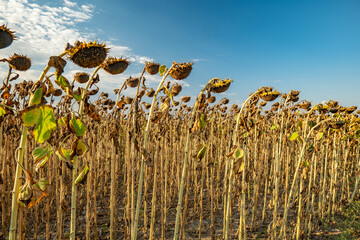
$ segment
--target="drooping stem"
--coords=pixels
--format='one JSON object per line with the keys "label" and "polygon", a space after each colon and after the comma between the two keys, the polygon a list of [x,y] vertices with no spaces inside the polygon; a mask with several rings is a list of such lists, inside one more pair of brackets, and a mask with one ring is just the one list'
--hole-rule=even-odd
{"label": "drooping stem", "polygon": [[[143,155],[141,159],[140,172],[137,199],[135,216],[135,220],[134,222],[132,239],[135,240],[137,239],[137,235],[138,229],[137,229],[139,217],[140,209],[142,194],[142,188],[144,177],[144,165],[145,159]],[[159,84],[157,89],[153,97],[153,101],[151,105],[151,106],[147,123],[144,134],[144,140],[143,147],[146,149],[148,141],[149,135],[150,126],[152,114],[153,114],[156,101],[158,93],[159,93],[164,83],[166,78],[169,74],[170,70],[174,67],[174,63],[170,68],[164,75],[160,83]]]}
{"label": "drooping stem", "polygon": [[194,104],[190,120],[188,127],[187,141],[186,142],[185,153],[182,171],[181,181],[180,186],[178,202],[177,207],[177,212],[176,216],[175,225],[174,240],[177,240],[179,235],[179,227],[181,208],[183,195],[185,180],[187,165],[189,149],[191,136],[191,130],[195,117],[199,104],[199,100],[200,100],[203,93],[213,81],[213,79],[211,79],[200,92]]}
{"label": "drooping stem", "polygon": [[[17,201],[19,192],[20,184],[20,180],[19,180],[21,173],[21,168],[19,164],[23,163],[25,147],[27,137],[27,133],[28,131],[27,127],[23,127],[21,136],[17,161],[15,173],[14,186],[12,194],[11,220],[10,221],[9,240],[15,240],[16,238],[16,230],[17,220],[18,206]],[[48,64],[43,71],[37,82],[41,82],[44,78],[47,73],[50,69],[51,68]],[[58,56],[61,57],[68,53],[65,51]],[[29,102],[31,103],[31,98]],[[35,83],[34,86],[36,85]]]}
{"label": "drooping stem", "polygon": [[[232,158],[231,161],[230,165],[229,182],[228,191],[224,209],[226,209],[225,224],[225,239],[229,239],[229,235],[230,217],[230,210],[231,206],[230,206],[232,186],[233,171],[234,165],[234,158]],[[236,144],[237,140],[237,136],[239,125],[241,114],[242,113],[245,106],[249,100],[253,97],[258,94],[258,90],[256,92],[252,94],[246,99],[242,105],[242,106],[236,120],[236,124],[233,137],[233,146]],[[245,204],[242,200],[241,204]],[[244,222],[244,219],[239,220]],[[238,234],[241,234],[241,230],[240,233]]]}
{"label": "drooping stem", "polygon": [[293,180],[288,197],[285,209],[281,227],[279,237],[280,240],[284,232],[287,219],[287,216],[291,201],[292,201],[292,197],[294,188],[298,175],[299,170],[305,151],[306,145],[310,136],[314,129],[315,129],[324,123],[331,120],[332,119],[325,119],[317,124],[311,129],[306,137],[303,142],[302,148],[298,159],[297,164],[295,171]]}
{"label": "drooping stem", "polygon": [[[76,155],[73,159],[72,179],[71,196],[71,213],[70,234],[70,240],[75,240],[76,226],[76,201],[77,187],[75,183],[75,181],[77,177],[77,166],[78,158]],[[95,69],[86,85],[85,89],[82,89],[81,101],[79,110],[79,114],[80,118],[82,118],[84,111],[84,107],[86,94],[89,87],[90,87],[94,77],[101,67],[101,65]]]}

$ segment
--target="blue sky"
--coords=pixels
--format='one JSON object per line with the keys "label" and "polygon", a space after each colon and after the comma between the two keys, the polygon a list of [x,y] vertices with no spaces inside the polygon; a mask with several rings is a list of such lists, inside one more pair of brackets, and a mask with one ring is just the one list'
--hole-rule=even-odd
{"label": "blue sky", "polygon": [[[208,80],[215,77],[222,78],[230,78],[234,80],[229,90],[218,98],[229,96],[233,103],[240,103],[252,92],[261,86],[273,86],[281,92],[287,92],[292,89],[301,91],[300,99],[306,99],[315,103],[332,99],[345,106],[356,105],[360,107],[360,99],[357,92],[360,87],[360,1],[282,1],[278,0],[268,1],[162,1],[158,0],[148,1],[102,1],[98,0],[78,1],[61,1],[54,3],[52,1],[0,0],[0,24],[6,23],[20,32],[19,41],[15,42],[5,53],[9,55],[11,51],[25,49],[21,52],[25,54],[27,49],[23,45],[28,38],[41,38],[41,45],[48,44],[48,50],[32,50],[33,57],[40,60],[35,61],[34,70],[28,76],[43,68],[42,61],[48,61],[44,53],[57,54],[66,41],[73,41],[74,37],[89,40],[96,38],[109,44],[112,48],[111,54],[128,56],[134,61],[123,76],[115,78],[100,72],[104,92],[114,88],[130,75],[135,76],[141,72],[144,60],[152,60],[170,66],[172,61],[194,61],[193,70],[189,78],[185,80],[183,94],[194,96]],[[25,18],[13,17],[23,13],[12,7],[15,3],[23,12],[41,9],[39,14],[47,17],[32,16]],[[19,22],[28,20],[34,18],[31,25],[23,29]],[[33,25],[40,28],[34,36],[24,33],[31,31]],[[150,86],[155,86],[158,78],[148,77]],[[59,18],[64,20],[60,31],[50,28],[60,28],[56,23]],[[56,13],[57,18],[50,18],[43,12]],[[69,74],[77,70],[75,66],[69,64]],[[45,26],[44,21],[49,21],[51,26]],[[0,51],[0,57],[3,58],[4,51]],[[40,26],[35,25],[42,19]],[[21,42],[22,34],[25,40]],[[62,37],[53,37],[57,34]],[[5,69],[0,68],[0,73]]]}

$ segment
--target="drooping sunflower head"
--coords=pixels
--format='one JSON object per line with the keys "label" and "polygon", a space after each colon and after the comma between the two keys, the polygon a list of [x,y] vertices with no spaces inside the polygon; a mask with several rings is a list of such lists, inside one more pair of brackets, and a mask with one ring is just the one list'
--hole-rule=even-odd
{"label": "drooping sunflower head", "polygon": [[74,76],[74,80],[79,83],[84,83],[88,82],[88,81],[90,77],[88,73],[84,72],[77,72]]}
{"label": "drooping sunflower head", "polygon": [[192,69],[193,62],[192,64],[191,62],[185,63],[179,63],[173,62],[174,66],[170,71],[169,74],[171,77],[177,80],[182,80],[188,77],[189,76]]}
{"label": "drooping sunflower head", "polygon": [[16,38],[14,32],[9,29],[4,25],[1,25],[0,28],[0,49],[5,48],[11,45],[14,39],[15,40]]}
{"label": "drooping sunflower head", "polygon": [[259,97],[263,100],[268,102],[273,101],[279,96],[280,96],[280,92],[277,91],[272,89],[272,87],[262,87],[258,89],[259,95]]}
{"label": "drooping sunflower head", "polygon": [[109,57],[103,64],[102,68],[107,72],[114,75],[123,73],[126,70],[130,63],[126,58],[123,59],[122,57],[118,58],[112,58]]}
{"label": "drooping sunflower head", "polygon": [[12,55],[8,61],[9,65],[14,69],[20,71],[27,71],[31,66],[31,59],[26,56],[22,55],[14,54],[13,57]]}
{"label": "drooping sunflower head", "polygon": [[145,69],[148,74],[153,75],[157,74],[159,71],[160,64],[152,62],[146,62]]}
{"label": "drooping sunflower head", "polygon": [[138,78],[133,78],[130,76],[126,81],[127,86],[132,87],[130,88],[134,88],[137,87],[140,82],[140,79]]}
{"label": "drooping sunflower head", "polygon": [[189,96],[183,96],[181,99],[182,102],[185,103],[189,102],[191,99],[191,97]]}
{"label": "drooping sunflower head", "polygon": [[182,86],[178,84],[176,84],[172,86],[170,90],[173,96],[177,96],[182,90]]}
{"label": "drooping sunflower head", "polygon": [[211,80],[213,81],[212,82],[210,86],[210,91],[216,93],[222,93],[226,91],[229,87],[232,81],[233,80],[227,79],[220,80],[219,78],[215,78]]}
{"label": "drooping sunflower head", "polygon": [[77,41],[73,47],[69,47],[67,50],[70,57],[71,62],[72,61],[77,65],[84,68],[93,68],[98,66],[103,63],[106,58],[108,51],[108,49],[104,43],[97,43],[96,40],[93,42],[81,42]]}

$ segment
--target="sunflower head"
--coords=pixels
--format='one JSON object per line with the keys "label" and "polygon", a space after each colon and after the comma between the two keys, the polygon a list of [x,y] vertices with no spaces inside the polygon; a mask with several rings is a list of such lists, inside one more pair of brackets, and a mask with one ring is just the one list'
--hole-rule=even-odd
{"label": "sunflower head", "polygon": [[169,74],[171,77],[177,80],[182,80],[188,77],[189,76],[192,69],[193,62],[192,64],[191,62],[185,63],[179,63],[173,62],[174,66],[170,71]]}
{"label": "sunflower head", "polygon": [[185,103],[189,102],[191,99],[191,97],[189,96],[183,96],[181,99],[182,102]]}
{"label": "sunflower head", "polygon": [[70,57],[71,62],[72,61],[77,65],[84,68],[93,68],[98,66],[103,63],[107,55],[108,51],[108,49],[104,43],[97,43],[96,40],[93,42],[81,42],[77,41],[73,47],[68,47],[67,50]]}
{"label": "sunflower head", "polygon": [[103,64],[102,68],[107,72],[114,75],[116,74],[120,74],[124,72],[126,70],[130,63],[126,58],[124,60],[121,56],[120,58],[108,58]]}
{"label": "sunflower head", "polygon": [[298,104],[301,109],[308,110],[311,106],[311,102],[305,101],[307,100],[304,100],[302,101]]}
{"label": "sunflower head", "polygon": [[16,38],[14,32],[9,29],[4,25],[1,25],[0,28],[0,49],[5,48],[11,45],[14,39],[15,40]]}
{"label": "sunflower head", "polygon": [[88,82],[88,81],[90,77],[88,73],[84,72],[77,72],[74,76],[74,80],[79,83],[84,83]]}
{"label": "sunflower head", "polygon": [[133,78],[130,76],[126,81],[127,86],[132,87],[130,88],[134,88],[137,87],[140,82],[140,79],[138,78]]}
{"label": "sunflower head", "polygon": [[152,62],[146,62],[145,67],[146,72],[151,75],[154,75],[158,73],[159,71],[160,64]]}
{"label": "sunflower head", "polygon": [[214,103],[216,101],[216,97],[215,96],[212,96],[208,97],[206,101],[209,103]]}
{"label": "sunflower head", "polygon": [[210,91],[216,93],[222,93],[226,91],[229,87],[232,81],[233,80],[227,79],[220,80],[219,78],[215,78],[211,80],[213,81],[212,82],[210,86]]}
{"label": "sunflower head", "polygon": [[279,96],[280,96],[280,92],[277,91],[272,89],[272,87],[262,87],[258,89],[259,95],[259,97],[263,100],[268,102],[273,101]]}
{"label": "sunflower head", "polygon": [[31,66],[31,60],[27,56],[15,54],[13,56],[12,55],[8,61],[9,65],[14,69],[20,71],[27,71]]}
{"label": "sunflower head", "polygon": [[182,90],[182,86],[178,84],[176,84],[172,86],[170,90],[173,96],[177,96]]}
{"label": "sunflower head", "polygon": [[343,121],[332,121],[334,122],[330,122],[330,127],[334,129],[339,129],[346,123]]}
{"label": "sunflower head", "polygon": [[357,106],[350,106],[352,107],[348,107],[346,110],[346,113],[350,114],[354,112],[357,108]]}

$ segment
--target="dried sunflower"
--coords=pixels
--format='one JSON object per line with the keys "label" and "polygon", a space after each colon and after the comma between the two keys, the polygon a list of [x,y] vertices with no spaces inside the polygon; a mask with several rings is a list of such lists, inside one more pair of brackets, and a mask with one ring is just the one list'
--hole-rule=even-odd
{"label": "dried sunflower", "polygon": [[145,94],[147,97],[153,97],[155,93],[155,90],[153,88],[149,88]]}
{"label": "dried sunflower", "polygon": [[173,96],[177,96],[182,90],[182,86],[178,84],[176,84],[172,86],[171,89],[170,89]]}
{"label": "dried sunflower", "polygon": [[15,54],[8,60],[8,62],[13,69],[20,71],[27,71],[31,66],[31,60],[27,56]]}
{"label": "dried sunflower", "polygon": [[157,74],[159,71],[160,64],[152,62],[146,62],[145,69],[148,74],[153,75]]}
{"label": "dried sunflower", "polygon": [[186,103],[190,101],[191,99],[191,97],[189,96],[183,96],[181,99],[182,102]]}
{"label": "dried sunflower", "polygon": [[216,101],[216,97],[214,96],[209,96],[211,97],[207,98],[207,102],[210,103],[214,103]]}
{"label": "dried sunflower", "polygon": [[119,59],[115,58],[108,58],[103,64],[102,68],[107,72],[114,75],[116,74],[120,74],[124,72],[126,70],[130,63],[131,62],[126,59],[120,58]]}
{"label": "dried sunflower", "polygon": [[14,32],[9,29],[4,25],[3,25],[1,26],[0,27],[0,49],[5,48],[11,45],[14,39],[15,40],[16,38]]}
{"label": "dried sunflower", "polygon": [[232,81],[233,80],[227,79],[221,80],[218,78],[214,78],[210,87],[210,91],[216,93],[222,93],[226,91],[229,87]]}
{"label": "dried sunflower", "polygon": [[336,121],[331,123],[330,122],[330,127],[334,129],[339,129],[346,123],[343,121]]}
{"label": "dried sunflower", "polygon": [[79,83],[84,83],[88,82],[88,81],[90,77],[88,73],[84,72],[77,72],[74,76],[74,80]]}
{"label": "dried sunflower", "polygon": [[140,81],[140,79],[138,78],[133,78],[130,76],[126,81],[127,86],[132,87],[130,88],[134,88],[137,87]]}
{"label": "dried sunflower", "polygon": [[191,62],[185,63],[179,63],[173,62],[174,66],[170,71],[169,73],[171,77],[177,80],[182,80],[188,77],[189,76],[192,69],[193,62],[192,64]]}
{"label": "dried sunflower", "polygon": [[268,102],[270,101],[274,101],[280,94],[281,93],[275,90],[272,91],[272,88],[264,88],[263,90],[262,88],[259,94],[259,97],[263,100]]}
{"label": "dried sunflower", "polygon": [[67,51],[70,56],[70,60],[74,62],[77,65],[84,68],[93,68],[98,66],[103,63],[106,58],[108,51],[108,49],[104,43],[97,43],[96,40],[93,42],[89,42],[89,43],[77,41],[74,47],[69,47]]}

